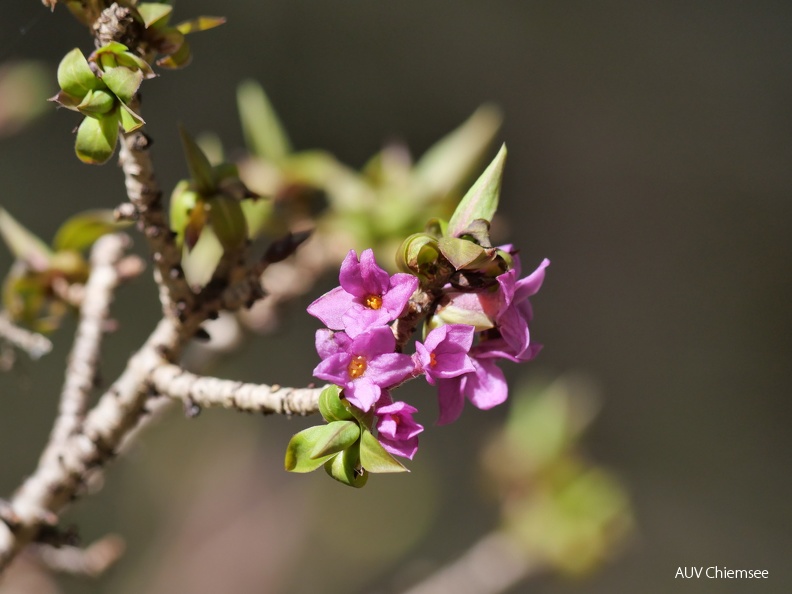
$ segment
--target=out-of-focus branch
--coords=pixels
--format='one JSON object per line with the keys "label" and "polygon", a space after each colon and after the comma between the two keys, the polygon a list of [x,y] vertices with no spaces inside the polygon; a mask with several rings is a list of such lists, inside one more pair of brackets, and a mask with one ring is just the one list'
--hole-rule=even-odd
{"label": "out-of-focus branch", "polygon": [[507,590],[528,577],[542,570],[542,563],[530,561],[518,544],[502,531],[494,531],[479,540],[460,557],[442,568],[420,583],[407,590],[402,594],[446,594],[452,592],[456,594],[497,594]]}
{"label": "out-of-focus branch", "polygon": [[186,406],[211,407],[222,407],[248,412],[271,414],[304,415],[318,411],[318,398],[323,387],[301,388],[285,387],[277,385],[255,384],[209,377],[198,376],[175,365],[161,365],[152,372],[151,381],[153,388],[160,394],[182,400]]}
{"label": "out-of-focus branch", "polygon": [[71,546],[54,547],[43,545],[36,547],[36,552],[39,559],[49,569],[63,573],[93,577],[98,577],[113,565],[122,555],[125,549],[125,541],[117,535],[109,534],[92,543],[87,548],[82,548]]}
{"label": "out-of-focus branch", "polygon": [[0,312],[0,339],[5,340],[21,350],[25,351],[32,359],[37,359],[50,352],[52,348],[52,343],[49,339],[42,335],[17,326],[11,321],[6,312]]}
{"label": "out-of-focus branch", "polygon": [[80,321],[76,331],[74,344],[67,365],[65,382],[62,390],[58,414],[51,433],[49,443],[42,456],[44,463],[56,454],[62,442],[76,432],[82,422],[87,407],[88,399],[95,380],[104,330],[115,289],[120,281],[120,275],[117,266],[130,242],[128,236],[118,234],[101,237],[91,251],[91,272],[85,287],[85,291],[80,310]]}

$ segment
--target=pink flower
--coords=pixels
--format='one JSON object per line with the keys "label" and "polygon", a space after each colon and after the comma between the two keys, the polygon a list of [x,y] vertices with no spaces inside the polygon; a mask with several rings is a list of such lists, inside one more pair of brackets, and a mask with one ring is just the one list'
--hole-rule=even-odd
{"label": "pink flower", "polygon": [[508,395],[508,387],[503,373],[493,359],[485,358],[480,359],[470,358],[476,371],[457,377],[438,381],[438,396],[439,412],[438,425],[448,424],[458,419],[463,409],[466,396],[473,405],[482,410],[487,410],[504,402]]}
{"label": "pink flower", "polygon": [[[328,356],[314,369],[313,374],[317,377],[334,383],[343,388],[346,398],[355,406],[364,412],[368,411],[380,397],[383,389],[398,384],[414,372],[414,366],[411,356],[395,352],[395,339],[390,328],[386,326],[377,326],[350,339],[337,340],[329,346],[327,334],[317,335],[317,344],[321,343],[320,352]],[[339,338],[344,333],[337,333],[333,338]]]}
{"label": "pink flower", "polygon": [[400,273],[391,276],[377,265],[372,250],[368,249],[361,253],[360,260],[352,249],[342,263],[339,277],[340,287],[335,288],[313,302],[307,309],[310,314],[318,318],[329,328],[335,330],[345,330],[351,338],[372,327],[386,324],[398,318],[412,295],[418,287],[418,279],[412,275]]}
{"label": "pink flower", "polygon": [[[392,454],[412,459],[417,451],[418,447],[418,434],[424,430],[423,426],[415,422],[412,416],[418,409],[403,402],[395,402],[381,406],[375,410],[378,420],[376,427],[378,432],[378,439],[385,450]],[[390,399],[384,392],[382,400],[389,403]]]}
{"label": "pink flower", "polygon": [[450,324],[438,327],[430,332],[423,343],[419,342],[415,343],[416,352],[414,358],[420,370],[424,372],[427,380],[430,384],[435,384],[437,379],[446,379],[456,377],[475,370],[468,354],[471,348],[475,331],[474,326],[458,324]]}

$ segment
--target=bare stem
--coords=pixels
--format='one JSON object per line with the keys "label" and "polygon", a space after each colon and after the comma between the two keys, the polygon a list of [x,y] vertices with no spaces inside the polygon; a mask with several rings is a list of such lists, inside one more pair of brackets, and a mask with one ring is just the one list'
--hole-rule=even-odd
{"label": "bare stem", "polygon": [[182,400],[188,405],[196,405],[200,407],[220,407],[234,409],[241,411],[269,414],[306,415],[318,411],[318,397],[324,387],[296,388],[277,385],[257,384],[199,376],[189,372],[176,365],[161,365],[152,372],[151,379],[153,388],[160,394]]}
{"label": "bare stem", "polygon": [[52,347],[52,343],[49,339],[42,335],[17,326],[11,321],[6,312],[0,312],[0,338],[10,343],[14,346],[24,351],[33,359],[37,359],[51,351]]}
{"label": "bare stem", "polygon": [[104,331],[103,327],[109,316],[109,308],[120,277],[116,266],[123,256],[125,247],[129,245],[129,238],[123,235],[109,235],[99,239],[93,247],[91,255],[91,272],[85,287],[85,291],[80,310],[80,321],[76,331],[74,344],[67,365],[65,382],[62,390],[58,414],[51,433],[49,442],[42,456],[43,463],[47,463],[58,451],[62,443],[79,429],[86,410],[90,393],[95,381]]}
{"label": "bare stem", "polygon": [[516,543],[506,534],[500,531],[494,531],[480,539],[459,558],[436,572],[420,583],[407,590],[402,594],[498,594],[507,590],[526,578],[542,569],[541,564],[530,561]]}

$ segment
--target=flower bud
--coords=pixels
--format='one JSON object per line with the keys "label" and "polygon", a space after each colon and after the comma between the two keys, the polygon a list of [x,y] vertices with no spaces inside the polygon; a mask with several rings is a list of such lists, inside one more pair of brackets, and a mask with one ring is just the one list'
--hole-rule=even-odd
{"label": "flower bud", "polygon": [[344,403],[340,397],[341,387],[334,385],[329,385],[321,393],[319,399],[319,410],[324,419],[329,422],[342,420],[346,420],[354,418],[352,414]]}
{"label": "flower bud", "polygon": [[426,233],[416,233],[406,238],[397,251],[396,262],[399,269],[404,272],[412,274],[424,274],[429,266],[437,261],[439,254],[438,243],[436,238]]}

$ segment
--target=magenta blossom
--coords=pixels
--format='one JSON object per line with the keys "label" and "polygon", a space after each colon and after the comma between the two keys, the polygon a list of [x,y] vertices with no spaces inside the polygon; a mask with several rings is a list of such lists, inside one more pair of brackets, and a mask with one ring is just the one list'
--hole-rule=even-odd
{"label": "magenta blossom", "polygon": [[474,372],[448,379],[438,380],[438,396],[439,412],[438,425],[448,424],[456,420],[461,414],[466,396],[473,405],[482,410],[487,410],[504,402],[508,395],[508,387],[503,372],[492,358],[475,358],[471,357],[474,368]]}
{"label": "magenta blossom", "polygon": [[532,317],[532,311],[528,298],[537,293],[543,282],[545,275],[545,270],[550,263],[548,259],[544,259],[540,266],[528,276],[520,280],[516,280],[519,270],[515,268],[497,277],[500,288],[501,303],[496,318],[496,324],[500,334],[508,346],[509,352],[515,357],[522,360],[527,355],[530,359],[530,333],[528,324]]}
{"label": "magenta blossom", "polygon": [[378,420],[376,427],[378,432],[378,440],[385,450],[392,454],[412,459],[417,451],[418,447],[418,434],[423,431],[424,427],[414,421],[412,415],[417,412],[416,408],[403,402],[390,403],[390,398],[386,397],[388,393],[383,393],[383,397],[379,402],[386,402],[385,406],[380,406],[375,410]]}
{"label": "magenta blossom", "polygon": [[308,313],[320,319],[328,328],[336,330],[345,330],[349,336],[354,337],[372,327],[386,324],[398,318],[412,295],[418,287],[418,279],[412,275],[400,273],[391,276],[377,265],[372,250],[368,249],[362,252],[359,261],[355,251],[351,250],[342,263],[339,276],[340,286],[330,291],[313,302],[307,309]]}
{"label": "magenta blossom", "polygon": [[461,324],[450,324],[438,327],[430,332],[423,343],[419,342],[415,343],[416,354],[413,356],[419,369],[424,372],[427,380],[430,384],[435,384],[437,379],[446,379],[456,377],[475,370],[468,354],[471,348],[475,331],[473,326]]}
{"label": "magenta blossom", "polygon": [[[414,365],[411,356],[394,352],[396,344],[391,328],[384,326],[377,326],[366,331],[349,340],[336,340],[332,346],[328,345],[326,335],[322,337],[317,332],[317,346],[321,342],[320,352],[328,356],[314,369],[313,374],[317,377],[334,383],[343,388],[346,398],[355,406],[364,412],[368,411],[380,397],[383,389],[397,384],[414,372]],[[341,333],[337,333],[334,338],[338,338]]]}

